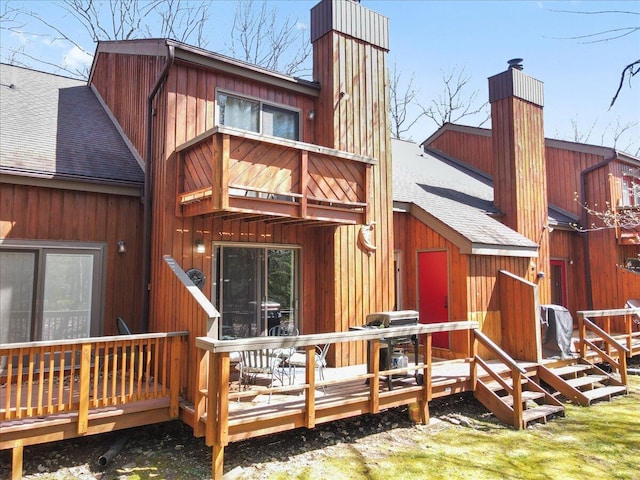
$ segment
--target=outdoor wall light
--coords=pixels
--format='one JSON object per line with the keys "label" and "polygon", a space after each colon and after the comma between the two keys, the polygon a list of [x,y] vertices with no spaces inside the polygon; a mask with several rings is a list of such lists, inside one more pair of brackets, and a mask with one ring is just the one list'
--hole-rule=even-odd
{"label": "outdoor wall light", "polygon": [[309,120],[313,120],[315,117],[315,112],[314,110],[310,110],[308,113],[308,118]]}
{"label": "outdoor wall light", "polygon": [[196,240],[195,244],[196,250],[196,252],[201,254],[204,253],[205,253],[205,247],[204,243],[200,240]]}
{"label": "outdoor wall light", "polygon": [[545,272],[541,271],[537,273],[537,278],[540,279],[545,278],[546,275]]}
{"label": "outdoor wall light", "polygon": [[126,245],[125,241],[121,240],[117,242],[117,249],[118,253],[125,253],[126,251]]}

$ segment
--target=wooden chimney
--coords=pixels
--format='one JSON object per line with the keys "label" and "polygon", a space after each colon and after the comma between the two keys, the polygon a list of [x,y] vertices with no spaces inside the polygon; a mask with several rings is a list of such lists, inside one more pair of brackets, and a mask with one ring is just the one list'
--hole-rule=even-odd
{"label": "wooden chimney", "polygon": [[[370,167],[367,191],[366,224],[372,227],[374,251],[363,249],[357,234],[363,226],[358,225],[339,227],[328,241],[330,251],[343,253],[339,258],[334,254],[335,263],[332,267],[331,278],[335,279],[332,325],[324,325],[325,330],[344,331],[350,325],[361,325],[369,312],[392,310],[394,305],[393,272],[393,242],[391,176],[391,147],[389,125],[389,94],[387,73],[388,33],[388,19],[352,0],[323,0],[311,9],[311,39],[313,46],[313,79],[320,84],[321,91],[315,105],[314,126],[316,144],[373,158],[376,162]],[[338,363],[357,360],[350,347],[343,352],[337,352]]]}
{"label": "wooden chimney", "polygon": [[540,301],[547,304],[550,300],[550,294],[548,276],[550,267],[549,260],[549,245],[548,210],[543,120],[543,83],[522,71],[522,59],[509,60],[509,69],[489,78],[489,99],[491,106],[494,191],[494,202],[503,214],[502,222],[539,245],[539,257],[532,260],[528,279],[537,282],[540,287]]}

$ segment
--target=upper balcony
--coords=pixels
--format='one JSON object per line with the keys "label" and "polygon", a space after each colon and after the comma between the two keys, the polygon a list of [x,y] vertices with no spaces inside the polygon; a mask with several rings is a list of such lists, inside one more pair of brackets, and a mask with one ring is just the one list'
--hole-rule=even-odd
{"label": "upper balcony", "polygon": [[230,127],[218,126],[176,148],[178,179],[177,214],[181,216],[212,215],[233,215],[287,222],[342,224],[367,224],[371,175],[371,166],[377,164],[374,159],[320,146],[238,130]]}

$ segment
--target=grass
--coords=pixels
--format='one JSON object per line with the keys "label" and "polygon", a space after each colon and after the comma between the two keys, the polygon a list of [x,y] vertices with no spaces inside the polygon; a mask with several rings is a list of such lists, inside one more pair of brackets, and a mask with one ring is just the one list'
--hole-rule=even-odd
{"label": "grass", "polygon": [[277,474],[269,478],[274,480],[295,479],[366,479],[370,480],[407,479],[543,479],[547,480],[600,479],[636,480],[640,478],[640,377],[629,376],[629,395],[615,398],[612,402],[600,402],[586,408],[567,405],[566,417],[552,420],[549,424],[522,431],[516,431],[478,418],[474,420],[474,428],[458,426],[441,429],[415,429],[411,443],[402,442],[398,448],[391,448],[393,442],[383,442],[374,448],[368,447],[365,451],[357,444],[343,445],[339,452],[320,462],[315,462],[292,476],[290,472]]}

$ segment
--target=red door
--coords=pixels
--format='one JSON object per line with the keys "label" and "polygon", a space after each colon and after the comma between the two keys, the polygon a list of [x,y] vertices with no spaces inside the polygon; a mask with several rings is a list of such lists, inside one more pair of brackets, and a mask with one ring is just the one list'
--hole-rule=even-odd
{"label": "red door", "polygon": [[566,272],[566,265],[564,260],[550,260],[551,272],[551,303],[567,307],[567,295]]}
{"label": "red door", "polygon": [[[447,251],[436,251],[434,252],[420,252],[418,260],[419,272],[418,278],[419,288],[419,310],[421,323],[436,323],[449,321],[448,306],[448,282]],[[432,343],[434,347],[449,348],[449,332],[434,333]]]}

